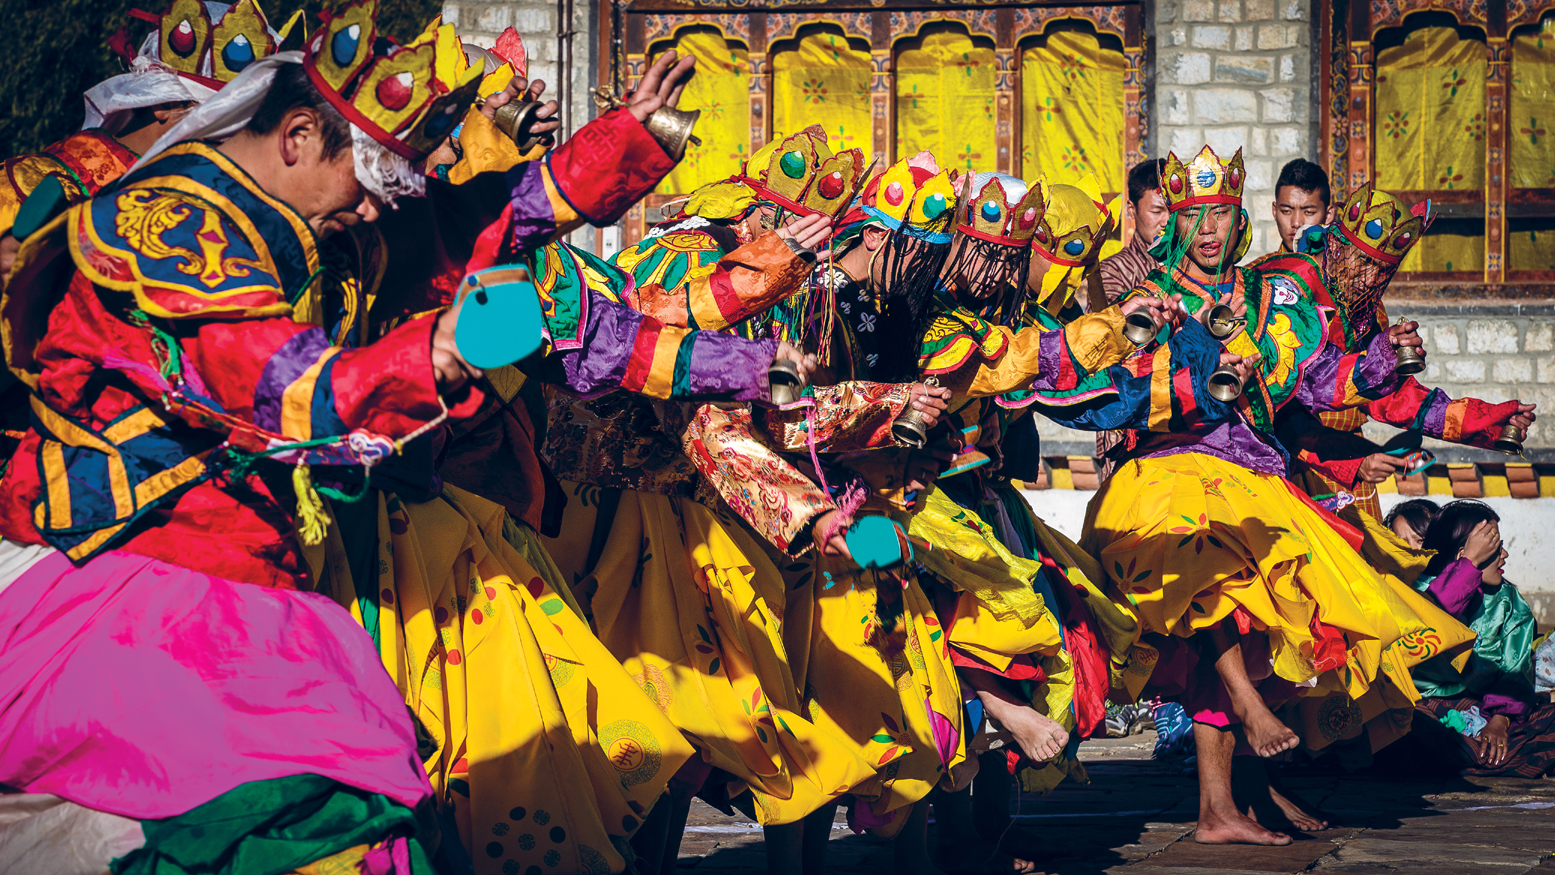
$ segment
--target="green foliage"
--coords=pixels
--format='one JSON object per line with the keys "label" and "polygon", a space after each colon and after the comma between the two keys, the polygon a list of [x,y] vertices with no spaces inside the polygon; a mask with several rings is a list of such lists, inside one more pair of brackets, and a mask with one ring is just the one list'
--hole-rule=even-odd
{"label": "green foliage", "polygon": [[[0,21],[6,22],[6,33],[0,40],[0,158],[35,151],[78,130],[83,118],[82,93],[99,82],[125,71],[125,65],[106,44],[118,28],[128,25],[136,47],[152,27],[128,17],[129,9],[140,8],[159,13],[166,9],[166,0],[0,0]],[[402,43],[413,37],[441,10],[441,0],[380,0],[379,23],[386,32]],[[259,0],[272,25],[279,28],[298,10],[303,10],[309,31],[315,27],[320,9],[342,7],[347,0]]]}

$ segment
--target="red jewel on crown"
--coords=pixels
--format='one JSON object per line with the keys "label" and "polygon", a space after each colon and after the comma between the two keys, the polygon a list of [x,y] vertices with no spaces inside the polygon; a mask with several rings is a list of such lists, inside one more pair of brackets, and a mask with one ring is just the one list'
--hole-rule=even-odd
{"label": "red jewel on crown", "polygon": [[169,45],[179,56],[188,57],[195,49],[195,38],[192,26],[188,20],[182,20],[171,32],[168,39]]}
{"label": "red jewel on crown", "polygon": [[845,192],[845,185],[840,171],[836,171],[822,178],[819,183],[819,192],[821,196],[830,200],[840,197]]}
{"label": "red jewel on crown", "polygon": [[1028,208],[1021,217],[1020,222],[1020,227],[1024,229],[1032,227],[1035,223],[1037,218],[1037,211],[1033,208]]}
{"label": "red jewel on crown", "polygon": [[1048,234],[1046,228],[1039,228],[1036,232],[1035,236],[1038,242],[1044,245],[1048,244],[1050,239]]}
{"label": "red jewel on crown", "polygon": [[1233,167],[1228,171],[1228,179],[1229,187],[1234,190],[1240,187],[1241,181],[1241,176],[1239,168]]}
{"label": "red jewel on crown", "polygon": [[1174,174],[1170,177],[1169,184],[1173,194],[1181,194],[1183,190],[1183,181],[1180,175]]}
{"label": "red jewel on crown", "polygon": [[405,108],[409,104],[413,94],[413,76],[408,71],[386,77],[380,81],[376,89],[376,95],[379,102],[386,108],[392,111],[397,111]]}
{"label": "red jewel on crown", "polygon": [[1361,206],[1359,201],[1357,201],[1351,205],[1349,212],[1349,219],[1352,223],[1359,219],[1361,212]]}
{"label": "red jewel on crown", "polygon": [[889,205],[894,206],[900,206],[904,198],[904,191],[902,185],[898,182],[892,182],[885,187],[885,196]]}

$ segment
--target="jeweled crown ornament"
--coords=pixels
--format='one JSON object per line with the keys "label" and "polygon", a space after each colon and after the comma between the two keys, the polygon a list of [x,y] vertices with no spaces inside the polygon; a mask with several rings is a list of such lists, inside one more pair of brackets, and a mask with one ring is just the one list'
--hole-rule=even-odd
{"label": "jeweled crown ornament", "polygon": [[1066,267],[1083,267],[1089,265],[1112,228],[1112,217],[1101,192],[1099,182],[1094,174],[1089,174],[1074,184],[1050,184],[1046,179],[1039,182],[1046,194],[1044,213],[1033,236],[1033,244],[1049,262]]}
{"label": "jeweled crown ornament", "polygon": [[[301,12],[295,13],[279,33],[272,28],[256,0],[244,0],[232,5],[204,0],[173,0],[161,15],[132,9],[129,16],[152,24],[156,27],[154,51],[156,59],[179,75],[215,90],[219,89],[255,61],[290,47],[288,38],[302,33]],[[125,31],[121,31],[109,43],[128,59],[133,58]]]}
{"label": "jeweled crown ornament", "polygon": [[755,190],[759,199],[771,202],[799,215],[824,214],[835,217],[857,192],[867,167],[860,149],[850,149],[834,154],[829,147],[824,129],[814,125],[788,137],[763,146],[747,161],[745,171],[738,180]]}
{"label": "jeweled crown ornament", "polygon": [[[1324,267],[1328,288],[1339,311],[1338,327],[1343,333],[1342,342],[1347,352],[1359,352],[1375,330],[1385,328],[1380,302],[1387,287],[1406,254],[1421,240],[1434,218],[1427,200],[1408,208],[1392,195],[1375,189],[1369,181],[1352,192],[1341,206],[1334,224],[1308,235],[1297,248],[1319,257]],[[1424,370],[1424,362],[1411,350],[1400,353],[1400,373],[1411,374]]]}
{"label": "jeweled crown ornament", "polygon": [[308,42],[303,65],[315,85],[346,118],[383,146],[414,162],[424,158],[455,129],[473,102],[482,76],[482,68],[471,66],[460,75],[452,59],[439,59],[440,47],[435,29],[424,32],[409,44],[401,47],[376,31],[377,0],[358,0],[334,13],[324,13],[321,27]]}
{"label": "jeweled crown ornament", "polygon": [[1423,201],[1414,208],[1407,208],[1389,193],[1376,190],[1368,181],[1351,193],[1339,212],[1336,231],[1347,241],[1382,263],[1396,267],[1424,234],[1432,220],[1429,201]]}
{"label": "jeweled crown ornament", "polygon": [[1045,202],[1041,183],[1028,184],[1023,180],[1006,174],[986,172],[966,175],[962,179],[962,204],[957,219],[957,230],[973,238],[1011,247],[1024,247],[1030,244],[1045,212]]}
{"label": "jeweled crown ornament", "polygon": [[924,151],[910,158],[899,161],[868,182],[855,208],[844,221],[869,218],[892,230],[906,229],[910,235],[939,242],[950,242],[949,230],[954,214],[956,192],[953,181],[948,171],[941,170],[930,152]]}
{"label": "jeweled crown ornament", "polygon": [[1186,165],[1173,153],[1169,153],[1162,175],[1162,190],[1167,202],[1169,211],[1174,212],[1200,204],[1220,204],[1241,205],[1246,176],[1240,148],[1228,161],[1222,162],[1211,147],[1207,145]]}
{"label": "jeweled crown ornament", "polygon": [[1050,265],[1042,276],[1035,302],[1055,316],[1068,307],[1084,280],[1086,269],[1095,263],[1101,247],[1113,227],[1112,217],[1102,194],[1099,181],[1094,174],[1088,174],[1073,184],[1050,184],[1045,178],[1040,184],[1046,195],[1044,212],[1033,237],[1032,246]]}

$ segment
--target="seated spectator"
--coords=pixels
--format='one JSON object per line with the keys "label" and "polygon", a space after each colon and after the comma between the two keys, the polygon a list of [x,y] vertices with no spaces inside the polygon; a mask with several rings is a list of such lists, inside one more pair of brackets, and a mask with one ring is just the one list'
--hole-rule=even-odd
{"label": "seated spectator", "polygon": [[1461,673],[1434,661],[1417,668],[1413,679],[1423,696],[1416,708],[1457,731],[1455,755],[1467,774],[1542,777],[1555,766],[1555,706],[1536,695],[1532,681],[1536,623],[1531,610],[1514,585],[1502,578],[1507,555],[1502,543],[1497,513],[1482,502],[1463,500],[1446,504],[1424,534],[1423,547],[1436,553],[1416,585],[1477,634],[1473,652]]}
{"label": "seated spectator", "polygon": [[1425,533],[1440,512],[1440,506],[1430,499],[1415,499],[1401,503],[1390,510],[1383,521],[1396,535],[1413,549],[1421,550]]}

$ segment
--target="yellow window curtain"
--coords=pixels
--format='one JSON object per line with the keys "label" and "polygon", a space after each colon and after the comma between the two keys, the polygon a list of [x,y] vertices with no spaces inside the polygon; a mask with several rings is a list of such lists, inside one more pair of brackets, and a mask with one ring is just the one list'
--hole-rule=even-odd
{"label": "yellow window curtain", "polygon": [[[1486,47],[1482,40],[1461,38],[1452,27],[1426,27],[1409,34],[1403,44],[1378,51],[1374,134],[1377,187],[1394,191],[1484,189],[1485,179],[1485,115]],[[1400,268],[1405,271],[1483,271],[1484,259],[1483,224],[1469,221],[1439,223],[1406,258]]]}
{"label": "yellow window curtain", "polygon": [[930,25],[919,38],[903,42],[896,59],[896,100],[897,156],[906,157],[926,149],[933,153],[941,166],[966,171],[991,171],[997,169],[994,107],[997,72],[993,47],[974,42],[969,35],[957,27]]}
{"label": "yellow window curtain", "polygon": [[[1555,18],[1545,18],[1538,30],[1515,35],[1512,48],[1509,132],[1510,146],[1509,182],[1512,188],[1555,188]],[[1548,270],[1555,265],[1555,229],[1548,218],[1532,221],[1513,220],[1509,228],[1509,267],[1514,270]]]}
{"label": "yellow window curtain", "polygon": [[869,87],[873,71],[869,53],[851,46],[840,29],[828,27],[805,34],[799,40],[782,42],[773,59],[773,134],[777,140],[813,124],[820,124],[827,132],[832,150],[859,148],[869,157],[873,154]]}
{"label": "yellow window curtain", "polygon": [[675,45],[678,54],[696,57],[696,73],[688,84],[678,104],[681,109],[703,111],[694,130],[702,146],[688,146],[685,159],[654,190],[661,194],[685,194],[704,184],[721,180],[738,173],[749,153],[749,62],[747,49],[738,43],[726,41],[720,33],[710,28],[680,33]]}
{"label": "yellow window curtain", "polygon": [[1124,77],[1127,65],[1122,52],[1103,46],[1094,34],[1061,30],[1024,49],[1021,56],[1022,154],[1022,175],[1029,180],[1046,174],[1053,182],[1071,182],[1087,173],[1095,173],[1108,193],[1124,190]]}

